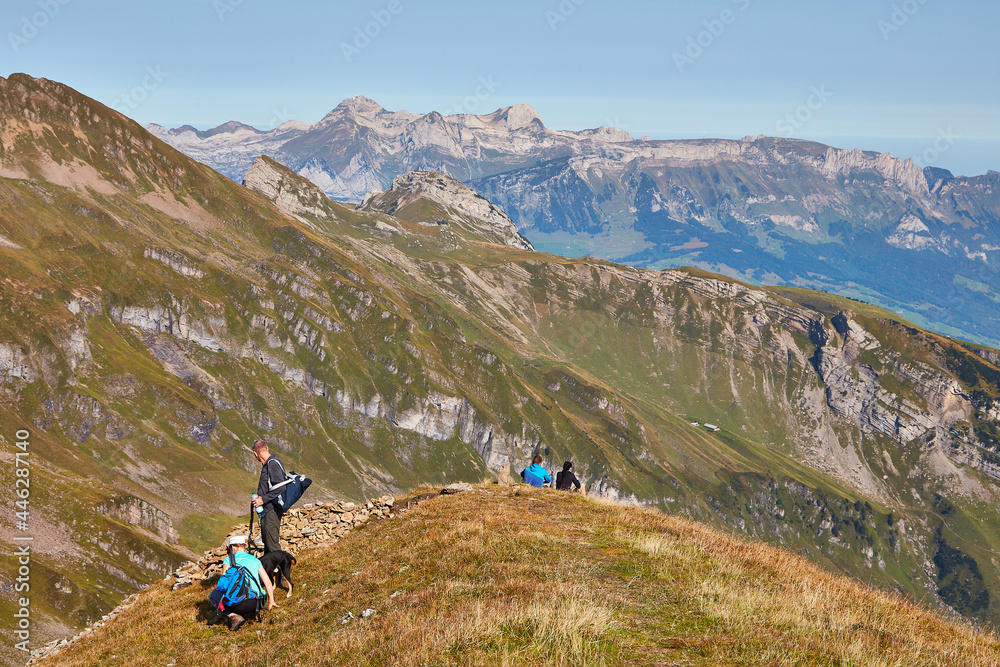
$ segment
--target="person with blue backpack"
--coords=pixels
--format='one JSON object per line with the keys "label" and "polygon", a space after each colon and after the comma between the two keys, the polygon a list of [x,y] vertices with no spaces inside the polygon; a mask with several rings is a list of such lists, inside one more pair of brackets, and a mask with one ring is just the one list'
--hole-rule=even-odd
{"label": "person with blue backpack", "polygon": [[217,611],[217,616],[210,624],[217,623],[224,619],[228,620],[231,631],[235,631],[249,619],[259,619],[266,598],[266,610],[277,608],[273,594],[273,585],[269,576],[258,559],[246,551],[247,536],[234,536],[229,538],[227,545],[227,554],[222,573],[216,588],[210,595],[210,601]]}
{"label": "person with blue backpack", "polygon": [[540,455],[536,455],[533,460],[532,464],[520,472],[520,474],[525,483],[534,487],[542,487],[552,482],[551,476],[541,464],[543,459]]}

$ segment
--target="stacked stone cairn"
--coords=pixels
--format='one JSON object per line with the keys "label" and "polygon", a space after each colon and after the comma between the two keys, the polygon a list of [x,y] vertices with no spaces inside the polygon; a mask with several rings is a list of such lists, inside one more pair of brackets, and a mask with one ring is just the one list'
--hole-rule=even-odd
{"label": "stacked stone cairn", "polygon": [[[321,502],[306,504],[299,508],[293,508],[284,515],[281,521],[282,548],[297,557],[299,551],[306,548],[328,546],[338,541],[354,528],[365,524],[372,520],[383,520],[395,518],[394,499],[390,494],[361,504],[350,502]],[[203,556],[196,562],[190,562],[180,567],[168,577],[177,579],[171,589],[176,590],[202,580],[209,579],[221,573],[227,552],[225,544],[230,536],[247,534],[248,523],[234,526],[221,546],[204,552]],[[257,531],[255,541],[260,540]]]}

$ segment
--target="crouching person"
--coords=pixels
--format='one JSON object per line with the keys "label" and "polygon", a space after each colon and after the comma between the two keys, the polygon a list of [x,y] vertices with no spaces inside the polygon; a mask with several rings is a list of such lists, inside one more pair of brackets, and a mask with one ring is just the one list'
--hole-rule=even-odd
{"label": "crouching person", "polygon": [[246,551],[246,536],[234,536],[228,540],[228,552],[217,588],[210,595],[210,601],[218,612],[212,624],[227,620],[231,630],[235,631],[249,619],[258,619],[261,611],[264,607],[264,598],[266,593],[266,610],[277,608],[273,594],[273,586],[269,577],[258,559]]}

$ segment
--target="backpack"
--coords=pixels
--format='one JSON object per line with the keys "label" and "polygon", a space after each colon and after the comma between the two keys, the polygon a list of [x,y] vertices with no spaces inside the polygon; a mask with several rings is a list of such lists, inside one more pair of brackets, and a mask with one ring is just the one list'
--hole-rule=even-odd
{"label": "backpack", "polygon": [[256,593],[251,583],[251,577],[257,577],[256,573],[252,573],[245,567],[236,565],[235,554],[229,554],[230,568],[220,578],[216,589],[223,592],[218,608],[220,612],[224,612],[226,608],[231,607],[248,599],[256,598],[257,602],[256,616],[259,618],[263,602],[263,598]]}
{"label": "backpack", "polygon": [[293,471],[286,474],[280,460],[275,459],[281,469],[284,480],[276,484],[271,484],[269,479],[269,490],[272,491],[279,488],[284,488],[280,495],[274,499],[273,506],[279,518],[299,500],[305,491],[311,485],[312,480]]}

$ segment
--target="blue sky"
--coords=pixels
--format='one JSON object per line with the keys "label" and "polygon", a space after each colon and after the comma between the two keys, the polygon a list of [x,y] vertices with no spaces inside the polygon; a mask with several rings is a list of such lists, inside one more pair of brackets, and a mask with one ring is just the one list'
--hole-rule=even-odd
{"label": "blue sky", "polygon": [[984,0],[733,0],[703,1],[509,0],[501,2],[418,0],[6,0],[0,14],[0,76],[19,71],[61,81],[145,123],[210,127],[234,118],[265,129],[289,118],[315,122],[342,99],[360,93],[391,109],[487,112],[520,101],[535,106],[548,126],[564,130],[610,125],[653,138],[732,137],[761,134],[810,138],[838,146],[882,150],[969,175],[1000,168],[1000,53],[993,34],[1000,23],[1000,3]]}

